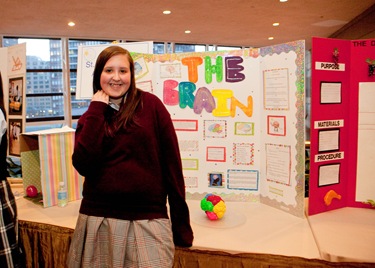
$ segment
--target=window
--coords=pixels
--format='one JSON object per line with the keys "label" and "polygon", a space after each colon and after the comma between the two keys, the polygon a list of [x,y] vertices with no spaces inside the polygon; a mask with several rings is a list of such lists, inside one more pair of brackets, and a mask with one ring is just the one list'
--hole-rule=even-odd
{"label": "window", "polygon": [[[61,39],[41,39],[4,37],[3,43],[5,47],[17,44],[26,43],[26,122],[45,121],[56,121],[64,120],[64,100],[63,95],[64,89],[62,76]],[[26,132],[30,130],[26,123]],[[45,126],[47,129],[49,126]]]}
{"label": "window", "polygon": [[153,54],[164,54],[165,52],[165,44],[163,43],[157,43],[156,41],[153,45]]}
{"label": "window", "polygon": [[[12,37],[3,37],[3,43],[4,47],[10,46],[23,43],[26,43],[26,59],[27,63],[26,72],[26,132],[49,128],[60,127],[65,124],[66,120],[64,110],[64,93],[65,89],[63,81],[63,69],[62,44],[63,40],[57,39],[24,38]],[[69,49],[70,86],[72,114],[72,118],[78,118],[88,107],[89,100],[76,100],[75,98],[77,71],[77,67],[78,45],[90,45],[105,44],[112,43],[108,41],[78,40],[69,40]]]}
{"label": "window", "polygon": [[238,50],[242,49],[241,47],[237,47],[225,46],[217,46],[217,51],[232,50]]}
{"label": "window", "polygon": [[188,52],[202,52],[206,51],[206,46],[204,45],[185,44],[175,44],[175,53]]}

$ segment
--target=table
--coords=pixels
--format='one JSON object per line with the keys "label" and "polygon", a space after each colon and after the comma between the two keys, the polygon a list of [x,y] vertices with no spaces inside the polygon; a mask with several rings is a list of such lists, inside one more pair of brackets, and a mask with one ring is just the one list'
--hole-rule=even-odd
{"label": "table", "polygon": [[309,222],[321,254],[322,259],[333,262],[370,262],[375,264],[375,209],[355,208],[348,207],[313,215],[308,217]]}
{"label": "table", "polygon": [[[311,228],[307,218],[301,219],[263,204],[238,202],[227,202],[228,216],[241,219],[237,222],[229,222],[227,226],[218,226],[212,227],[201,221],[200,215],[199,200],[187,200],[191,214],[191,222],[195,237],[193,247],[188,249],[180,248],[176,249],[174,268],[217,267],[228,267],[232,268],[251,267],[287,266],[292,267],[344,267],[349,263],[337,262],[328,262],[322,259]],[[64,267],[72,235],[74,230],[80,204],[80,200],[71,202],[64,208],[56,207],[44,208],[21,197],[16,200],[19,214],[20,238],[22,244],[26,249],[26,267]],[[367,267],[365,263],[350,263],[350,267]]]}

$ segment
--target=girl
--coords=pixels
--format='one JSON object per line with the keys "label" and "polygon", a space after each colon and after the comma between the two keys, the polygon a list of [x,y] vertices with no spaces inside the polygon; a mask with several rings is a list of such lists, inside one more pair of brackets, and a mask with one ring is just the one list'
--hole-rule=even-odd
{"label": "girl", "polygon": [[[110,46],[101,52],[96,62],[93,78],[93,98],[88,110],[79,119],[76,132],[74,153],[72,157],[74,166],[81,175],[85,176],[82,201],[78,220],[70,250],[68,262],[69,267],[173,267],[174,246],[188,247],[192,246],[193,234],[190,224],[188,207],[185,200],[185,187],[177,138],[170,115],[161,101],[153,94],[139,90],[135,85],[134,62],[128,51],[118,46]],[[169,215],[167,207],[167,200],[169,205]]]}

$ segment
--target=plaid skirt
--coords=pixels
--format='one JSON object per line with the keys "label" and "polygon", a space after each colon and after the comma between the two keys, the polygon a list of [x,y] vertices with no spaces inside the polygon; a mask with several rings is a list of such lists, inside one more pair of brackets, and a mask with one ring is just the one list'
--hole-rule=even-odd
{"label": "plaid skirt", "polygon": [[173,266],[174,254],[175,249],[174,246],[170,219],[164,219],[144,220],[132,221],[90,216],[79,214],[76,227],[73,236],[68,256],[67,264],[69,268],[88,267],[92,268],[97,267],[104,267],[151,268],[158,267],[167,268]]}
{"label": "plaid skirt", "polygon": [[16,204],[14,196],[12,192],[9,184],[7,180],[1,180],[0,183],[0,267],[21,267],[21,256],[20,249],[18,243],[18,234],[17,213]]}

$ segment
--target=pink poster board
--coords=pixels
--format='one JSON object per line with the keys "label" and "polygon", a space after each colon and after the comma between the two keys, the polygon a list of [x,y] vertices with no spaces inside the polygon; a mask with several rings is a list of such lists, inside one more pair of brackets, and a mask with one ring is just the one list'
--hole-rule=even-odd
{"label": "pink poster board", "polygon": [[359,85],[363,82],[375,82],[375,75],[369,74],[369,64],[365,61],[369,58],[375,60],[375,40],[364,40],[356,41],[320,38],[313,38],[312,47],[311,123],[310,148],[310,171],[309,194],[309,215],[315,214],[344,207],[372,207],[364,202],[356,202],[357,168],[358,134],[358,107]]}

